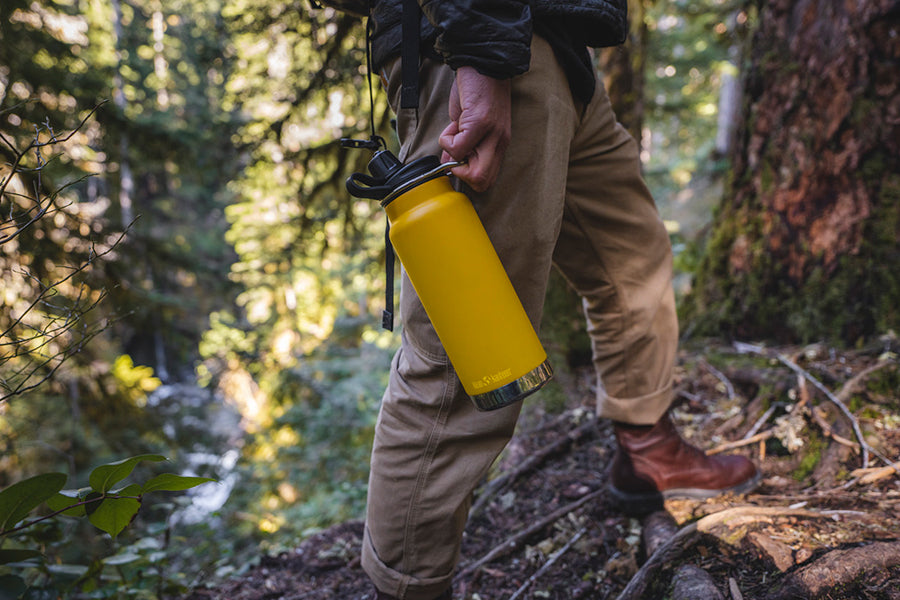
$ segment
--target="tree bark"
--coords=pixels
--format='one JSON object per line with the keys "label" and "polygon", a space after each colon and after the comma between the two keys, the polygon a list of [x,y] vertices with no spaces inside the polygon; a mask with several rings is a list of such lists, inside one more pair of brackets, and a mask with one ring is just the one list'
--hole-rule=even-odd
{"label": "tree bark", "polygon": [[794,341],[822,338],[850,342],[900,325],[900,273],[895,267],[900,256],[900,8],[895,0],[761,0],[745,91],[743,122],[738,133],[731,184],[713,224],[686,313],[701,333]]}

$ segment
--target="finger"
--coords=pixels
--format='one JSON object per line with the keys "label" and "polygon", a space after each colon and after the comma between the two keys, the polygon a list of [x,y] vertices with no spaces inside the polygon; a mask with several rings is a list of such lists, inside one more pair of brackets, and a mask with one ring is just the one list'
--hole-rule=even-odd
{"label": "finger", "polygon": [[445,153],[452,156],[454,160],[460,160],[465,157],[459,157],[456,153],[456,146],[454,140],[459,133],[458,124],[456,121],[452,121],[442,132],[439,137],[439,145]]}
{"label": "finger", "polygon": [[487,124],[481,122],[469,123],[458,123],[454,122],[445,129],[446,136],[442,136],[439,140],[441,147],[458,160],[465,159],[488,140],[491,130]]}

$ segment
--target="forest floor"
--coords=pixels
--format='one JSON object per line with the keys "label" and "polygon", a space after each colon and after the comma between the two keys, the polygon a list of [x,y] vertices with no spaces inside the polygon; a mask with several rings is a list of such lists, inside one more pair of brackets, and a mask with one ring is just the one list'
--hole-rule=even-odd
{"label": "forest floor", "polygon": [[[760,486],[749,495],[704,501],[667,501],[659,512],[637,517],[623,515],[607,497],[605,468],[613,453],[612,427],[592,415],[593,382],[587,368],[561,382],[571,402],[562,412],[547,415],[536,401],[524,412],[519,431],[477,493],[466,531],[461,562],[454,579],[454,598],[469,600],[689,598],[741,600],[803,598],[900,600],[900,414],[900,374],[894,338],[885,338],[878,346],[856,351],[836,351],[820,344],[801,348],[770,348],[742,345],[683,349],[677,376],[678,401],[671,414],[685,437],[708,452],[734,452],[753,458],[764,474]],[[359,564],[362,523],[349,521],[316,534],[291,552],[265,557],[251,572],[213,588],[196,589],[186,600],[371,599],[375,596]]]}

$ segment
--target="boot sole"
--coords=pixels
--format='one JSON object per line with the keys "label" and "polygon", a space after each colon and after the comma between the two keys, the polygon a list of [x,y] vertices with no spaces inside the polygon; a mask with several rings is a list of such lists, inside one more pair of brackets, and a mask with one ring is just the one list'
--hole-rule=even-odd
{"label": "boot sole", "polygon": [[630,515],[646,514],[664,509],[664,501],[668,499],[687,499],[702,500],[717,497],[726,494],[744,494],[750,492],[759,485],[762,476],[758,471],[753,477],[732,487],[714,490],[698,488],[674,488],[658,492],[631,493],[620,490],[611,483],[608,486],[612,502],[621,512]]}

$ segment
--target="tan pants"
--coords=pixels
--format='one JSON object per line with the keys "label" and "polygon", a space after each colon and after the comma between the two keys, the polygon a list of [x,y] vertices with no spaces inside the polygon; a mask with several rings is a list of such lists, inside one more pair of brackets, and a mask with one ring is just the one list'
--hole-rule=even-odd
{"label": "tan pants", "polygon": [[[598,379],[598,415],[633,424],[654,424],[672,402],[672,372],[678,335],[671,281],[671,251],[668,236],[641,176],[637,145],[616,119],[601,83],[588,106],[573,101],[566,78],[546,41],[535,36],[530,71],[513,79],[512,137],[497,183],[483,195],[467,190],[536,329],[539,325],[550,269],[554,264],[582,296]],[[402,344],[394,358],[376,429],[372,460],[362,565],[379,589],[403,599],[430,600],[448,587],[457,559],[472,492],[513,434],[520,406],[479,413],[464,392],[413,289],[404,274],[401,286]],[[438,136],[448,122],[448,96],[455,72],[445,66],[425,61],[420,74],[420,108],[400,110],[397,115],[402,161],[439,153]],[[384,72],[393,108],[399,107],[399,60]]]}

